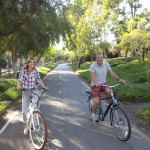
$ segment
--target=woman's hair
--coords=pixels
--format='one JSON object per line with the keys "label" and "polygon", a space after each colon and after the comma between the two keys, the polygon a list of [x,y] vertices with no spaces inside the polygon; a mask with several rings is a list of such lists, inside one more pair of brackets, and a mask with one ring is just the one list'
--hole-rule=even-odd
{"label": "woman's hair", "polygon": [[24,66],[24,69],[28,69],[28,65],[32,59],[34,61],[35,65],[34,69],[36,69],[36,63],[34,59],[35,58],[28,58]]}

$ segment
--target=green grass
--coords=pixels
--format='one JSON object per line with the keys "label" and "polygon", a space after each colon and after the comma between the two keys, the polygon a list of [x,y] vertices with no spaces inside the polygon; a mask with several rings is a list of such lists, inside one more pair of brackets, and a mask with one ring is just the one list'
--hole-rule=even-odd
{"label": "green grass", "polygon": [[150,124],[150,105],[147,105],[147,106],[140,108],[137,112],[137,114],[140,118],[145,120],[149,122]]}

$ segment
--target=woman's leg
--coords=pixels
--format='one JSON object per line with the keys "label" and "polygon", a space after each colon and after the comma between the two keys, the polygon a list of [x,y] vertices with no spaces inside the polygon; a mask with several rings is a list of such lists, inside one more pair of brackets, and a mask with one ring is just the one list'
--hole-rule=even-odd
{"label": "woman's leg", "polygon": [[28,110],[30,99],[31,93],[27,91],[23,91],[22,96],[22,107],[23,119],[24,124],[25,122],[26,129],[28,127],[27,124],[27,116]]}

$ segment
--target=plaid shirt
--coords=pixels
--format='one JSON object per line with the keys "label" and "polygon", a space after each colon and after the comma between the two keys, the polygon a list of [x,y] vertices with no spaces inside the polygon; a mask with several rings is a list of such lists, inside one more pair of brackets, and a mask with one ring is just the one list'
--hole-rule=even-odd
{"label": "plaid shirt", "polygon": [[39,72],[35,69],[32,70],[31,74],[30,76],[27,69],[23,69],[20,73],[18,80],[18,81],[22,82],[22,88],[27,89],[36,89],[37,87],[36,83],[41,81],[39,74]]}

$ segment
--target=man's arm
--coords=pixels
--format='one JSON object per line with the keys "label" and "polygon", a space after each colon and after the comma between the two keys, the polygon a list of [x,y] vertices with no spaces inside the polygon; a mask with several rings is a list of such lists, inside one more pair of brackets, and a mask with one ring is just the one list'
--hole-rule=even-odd
{"label": "man's arm", "polygon": [[100,84],[96,82],[95,77],[95,72],[90,72],[91,80],[95,85],[100,85]]}
{"label": "man's arm", "polygon": [[112,69],[108,70],[111,76],[118,81],[119,81],[120,78],[112,71]]}
{"label": "man's arm", "polygon": [[125,82],[125,81],[119,78],[112,70],[111,68],[110,70],[108,70],[111,76],[115,79],[120,82]]}

